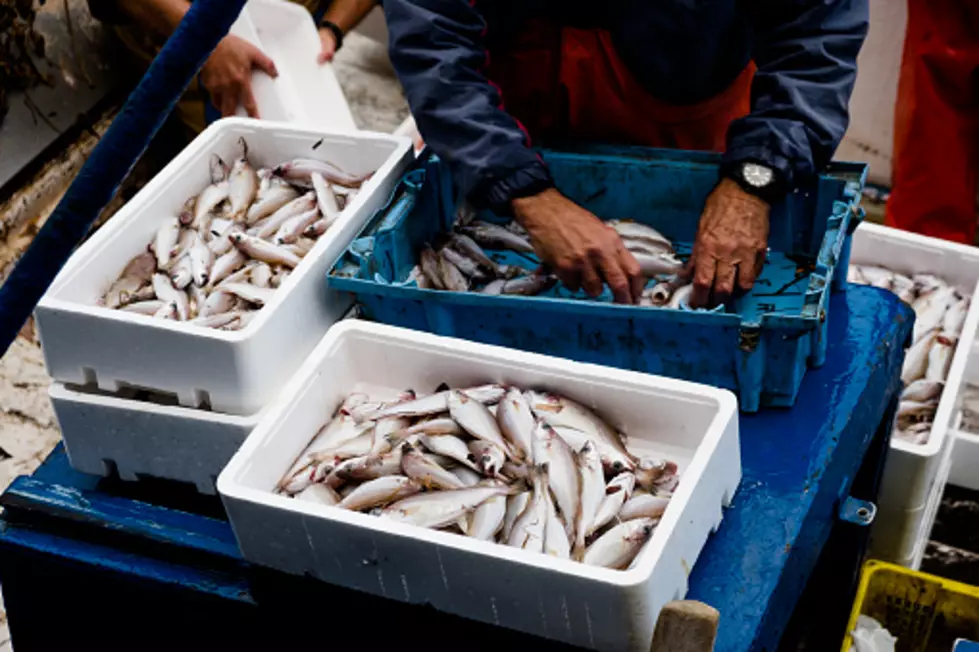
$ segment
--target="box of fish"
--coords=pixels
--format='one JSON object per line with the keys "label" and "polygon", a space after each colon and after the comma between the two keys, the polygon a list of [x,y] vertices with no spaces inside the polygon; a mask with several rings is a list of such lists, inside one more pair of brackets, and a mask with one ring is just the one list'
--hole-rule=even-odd
{"label": "box of fish", "polygon": [[38,306],[36,315],[49,374],[57,381],[115,392],[127,386],[172,394],[185,407],[207,406],[219,412],[246,415],[259,411],[291,375],[327,329],[348,310],[351,299],[323,289],[322,278],[370,216],[384,205],[413,156],[408,140],[370,133],[342,135],[269,122],[235,118],[217,122],[200,135],[106,224],[76,251]]}
{"label": "box of fish", "polygon": [[879,501],[882,511],[916,510],[928,503],[929,494],[943,491],[935,482],[955,415],[971,348],[979,325],[979,301],[976,294],[979,277],[979,249],[868,223],[860,226],[854,234],[849,277],[851,281],[876,286],[893,292],[912,306],[917,314],[902,373],[906,387],[902,394],[883,477]]}
{"label": "box of fish", "polygon": [[737,392],[744,411],[756,411],[761,405],[792,406],[807,367],[821,365],[825,358],[829,291],[844,287],[850,232],[862,215],[858,208],[867,167],[858,164],[834,163],[810,189],[793,194],[772,210],[769,255],[754,290],[716,311],[693,311],[685,305],[689,291],[675,275],[689,256],[705,199],[717,182],[719,157],[709,154],[618,147],[582,153],[543,151],[559,190],[615,227],[650,279],[639,306],[615,305],[608,290],[596,300],[570,290],[541,270],[528,238],[518,224],[488,213],[476,214],[454,201],[450,176],[436,159],[430,158],[404,178],[399,195],[362,232],[330,273],[329,286],[354,293],[369,319],[455,337],[711,384]]}
{"label": "box of fish", "polygon": [[737,402],[730,392],[690,383],[464,341],[351,319],[333,327],[220,475],[217,485],[244,558],[250,562],[408,603],[431,605],[439,610],[591,649],[648,650],[656,618],[663,604],[686,594],[688,577],[710,533],[718,527],[741,479]]}

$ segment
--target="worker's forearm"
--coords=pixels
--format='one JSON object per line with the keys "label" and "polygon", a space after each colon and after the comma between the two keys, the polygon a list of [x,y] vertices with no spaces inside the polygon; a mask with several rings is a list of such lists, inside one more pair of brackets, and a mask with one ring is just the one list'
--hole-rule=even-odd
{"label": "worker's forearm", "polygon": [[169,37],[183,18],[190,6],[189,0],[117,0],[116,5],[131,19],[143,27],[162,37]]}
{"label": "worker's forearm", "polygon": [[357,26],[377,4],[376,0],[333,0],[322,18],[337,25],[345,34]]}

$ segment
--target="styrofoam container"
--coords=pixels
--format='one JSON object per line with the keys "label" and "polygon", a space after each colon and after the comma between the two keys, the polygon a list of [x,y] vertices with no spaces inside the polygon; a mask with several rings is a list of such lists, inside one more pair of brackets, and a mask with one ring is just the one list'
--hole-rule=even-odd
{"label": "styrofoam container", "polygon": [[979,295],[976,290],[979,279],[979,249],[864,222],[856,231],[852,240],[851,265],[879,265],[907,275],[929,273],[937,275],[953,285],[965,296],[971,297],[971,304],[950,369],[928,442],[922,446],[893,438],[886,463],[880,494],[879,507],[886,511],[911,510],[925,506],[939,469],[941,454],[945,449],[970,351],[970,343],[975,339],[979,320]]}
{"label": "styrofoam container", "polygon": [[[95,384],[111,394],[128,385],[176,394],[180,404],[192,408],[207,402],[216,412],[249,415],[262,408],[291,375],[333,322],[342,316],[351,303],[349,298],[324,290],[323,277],[357,231],[387,199],[412,156],[410,141],[387,135],[363,133],[338,135],[301,127],[237,118],[215,122],[74,253],[35,310],[49,375],[57,381],[83,386]],[[132,257],[145,250],[163,220],[178,213],[185,199],[201,191],[209,183],[208,160],[212,152],[232,161],[239,151],[238,137],[246,137],[254,163],[267,166],[300,156],[327,159],[356,174],[377,170],[338,219],[276,293],[273,300],[241,331],[222,331],[101,308],[95,304]]]}
{"label": "styrofoam container", "polygon": [[[218,478],[218,487],[244,558],[250,562],[404,602],[433,605],[438,610],[593,649],[648,650],[656,617],[663,604],[686,595],[688,576],[709,534],[721,524],[723,506],[730,503],[741,477],[737,406],[732,393],[705,386],[352,320],[334,326]],[[634,569],[626,571],[604,569],[438,531],[430,531],[271,493],[300,451],[350,391],[414,389],[429,393],[444,381],[455,387],[490,382],[548,388],[599,410],[629,435],[629,445],[637,454],[665,456],[677,462],[682,474],[676,494]]]}
{"label": "styrofoam container", "polygon": [[[959,427],[954,440],[954,453],[949,483],[958,486],[979,492],[979,433],[970,432],[963,429],[961,419],[962,403],[969,392],[964,387],[956,406]],[[971,350],[964,377],[964,384],[974,386],[979,386],[979,341],[974,341],[971,346]]]}
{"label": "styrofoam container", "polygon": [[[264,119],[326,129],[336,132],[356,132],[356,127],[353,116],[333,69],[332,63],[320,64],[316,61],[322,47],[316,28],[308,11],[302,6],[283,0],[249,0],[231,29],[231,33],[253,44],[273,60],[279,75],[274,79],[258,69],[252,74],[252,88],[260,115]],[[246,116],[244,109],[240,106],[238,115]]]}
{"label": "styrofoam container", "polygon": [[49,396],[60,427],[71,466],[80,472],[107,477],[115,471],[121,479],[131,481],[144,477],[160,478],[194,484],[201,493],[216,494],[215,479],[259,421],[262,411],[246,416],[227,415],[204,410],[107,395],[88,389],[68,386],[55,382],[49,387]]}

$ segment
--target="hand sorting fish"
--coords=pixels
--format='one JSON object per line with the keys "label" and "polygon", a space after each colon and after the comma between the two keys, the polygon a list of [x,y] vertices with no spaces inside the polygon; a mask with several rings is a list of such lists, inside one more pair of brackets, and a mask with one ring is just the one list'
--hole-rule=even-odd
{"label": "hand sorting fish", "polygon": [[165,219],[146,250],[132,259],[101,299],[101,305],[155,319],[176,320],[207,328],[237,331],[247,326],[258,310],[271,301],[279,288],[334,222],[370,175],[354,176],[327,162],[299,159],[281,164],[272,169],[255,168],[249,160],[245,138],[239,140],[241,153],[229,168],[219,156],[213,155],[210,161],[210,185],[186,201],[180,214]]}
{"label": "hand sorting fish", "polygon": [[492,384],[458,389],[441,386],[425,397],[408,390],[393,401],[380,401],[360,392],[349,395],[301,453],[276,487],[278,492],[304,501],[369,513],[398,522],[450,532],[603,567],[626,570],[634,563],[666,510],[679,481],[677,465],[671,461],[637,457],[628,451],[621,434],[593,411],[569,398],[550,393]]}
{"label": "hand sorting fish", "polygon": [[[541,294],[559,285],[558,277],[547,270],[535,253],[528,234],[515,220],[503,225],[475,220],[464,223],[461,218],[450,233],[445,234],[443,245],[437,249],[427,244],[419,253],[419,262],[411,276],[419,288],[424,289],[488,294],[533,296]],[[689,280],[682,277],[683,261],[677,257],[672,242],[655,229],[635,221],[613,220],[605,223],[617,232],[625,247],[639,264],[640,272],[647,282],[638,302],[640,306],[677,308],[690,296]],[[519,263],[507,265],[499,261],[506,252],[516,253]],[[575,290],[576,298],[585,298]],[[561,286],[564,292],[572,291]]]}
{"label": "hand sorting fish", "polygon": [[848,282],[869,285],[891,291],[913,308],[916,316],[911,345],[906,354],[901,376],[906,388],[902,392],[893,435],[901,440],[922,445],[928,442],[932,425],[958,341],[970,306],[970,298],[961,296],[956,289],[935,275],[921,274],[910,277],[877,266],[859,266],[851,264],[848,271]]}

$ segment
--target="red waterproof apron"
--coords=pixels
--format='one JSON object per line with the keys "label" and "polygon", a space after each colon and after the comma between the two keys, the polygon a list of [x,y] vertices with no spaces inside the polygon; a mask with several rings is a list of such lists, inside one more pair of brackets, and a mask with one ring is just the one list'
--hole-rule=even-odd
{"label": "red waterproof apron", "polygon": [[976,194],[979,169],[979,5],[973,0],[908,0],[908,23],[896,105],[892,180],[893,190],[887,208],[887,225],[966,244],[973,244],[976,236]]}
{"label": "red waterproof apron", "polygon": [[508,113],[521,121],[532,136],[545,144],[566,141],[583,141],[640,145],[690,150],[724,151],[729,123],[750,111],[750,90],[755,67],[752,63],[719,95],[698,104],[683,106],[670,105],[656,99],[636,80],[618,56],[607,31],[563,27],[533,20],[513,42],[491,52],[488,70],[490,79],[500,87]]}

